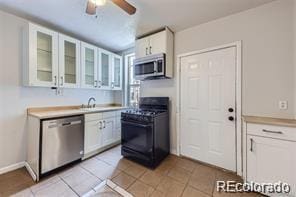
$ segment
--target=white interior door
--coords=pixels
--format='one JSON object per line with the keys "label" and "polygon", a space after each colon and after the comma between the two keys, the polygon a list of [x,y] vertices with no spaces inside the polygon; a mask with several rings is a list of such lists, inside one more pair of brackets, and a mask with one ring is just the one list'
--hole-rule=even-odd
{"label": "white interior door", "polygon": [[[235,104],[235,93],[236,47],[229,48],[188,56],[181,59],[181,132],[181,154],[188,157],[227,169],[232,171],[236,171],[236,131],[235,127],[236,123],[235,119],[236,115]],[[233,117],[235,120],[229,120],[229,117]],[[230,108],[234,110],[231,112]]]}

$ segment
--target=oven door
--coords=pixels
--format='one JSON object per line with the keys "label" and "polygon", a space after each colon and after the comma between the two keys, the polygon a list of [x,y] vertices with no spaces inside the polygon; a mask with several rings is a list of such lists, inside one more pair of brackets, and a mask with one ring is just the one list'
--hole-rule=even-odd
{"label": "oven door", "polygon": [[137,122],[126,121],[122,120],[122,146],[123,146],[132,150],[135,151],[145,154],[151,154],[153,150],[153,124],[151,123],[145,123],[145,124]]}

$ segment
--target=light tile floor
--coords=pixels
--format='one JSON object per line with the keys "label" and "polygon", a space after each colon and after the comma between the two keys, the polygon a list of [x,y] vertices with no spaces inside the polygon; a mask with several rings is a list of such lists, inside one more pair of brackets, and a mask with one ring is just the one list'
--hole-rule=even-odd
{"label": "light tile floor", "polygon": [[[245,197],[250,196],[261,196],[260,194],[252,193],[227,193],[217,192],[215,185],[217,180],[230,180],[241,181],[241,179],[235,175],[225,171],[183,158],[170,155],[154,170],[149,169],[122,157],[120,153],[120,145],[83,162],[62,172],[44,180],[37,184],[32,186],[27,177],[25,180],[27,184],[22,187],[23,191],[14,195],[17,196],[81,196],[93,190],[103,181],[107,179],[111,179],[116,184],[136,197],[154,196],[156,197],[167,196],[171,197],[178,196],[188,197],[231,196]],[[8,189],[4,186],[1,187],[1,180],[6,176],[6,185],[9,180],[9,175],[0,175],[0,196],[7,196],[21,190],[20,189],[5,191]]]}

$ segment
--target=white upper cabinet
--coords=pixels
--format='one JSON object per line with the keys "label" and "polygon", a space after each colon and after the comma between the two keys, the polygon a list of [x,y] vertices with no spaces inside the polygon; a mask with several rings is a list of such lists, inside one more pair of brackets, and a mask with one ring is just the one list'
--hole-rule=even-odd
{"label": "white upper cabinet", "polygon": [[27,28],[25,32],[24,39],[24,54],[24,84],[28,86],[56,87],[58,86],[58,33],[50,30],[30,23]]}
{"label": "white upper cabinet", "polygon": [[122,78],[123,74],[122,61],[122,57],[118,55],[113,54],[112,57],[112,77],[111,88],[114,90],[122,90]]}
{"label": "white upper cabinet", "polygon": [[149,37],[144,37],[144,38],[137,40],[136,39],[135,51],[136,57],[140,58],[149,55],[149,47],[150,49]]}
{"label": "white upper cabinet", "polygon": [[53,87],[68,88],[83,88],[109,90],[121,90],[122,88],[123,73],[122,68],[122,57],[93,45],[80,41],[76,39],[28,22],[28,26],[24,30],[23,39],[24,43],[23,56],[23,81],[25,86]]}
{"label": "white upper cabinet", "polygon": [[164,30],[136,40],[135,50],[135,54],[136,58],[140,58],[145,57],[151,55],[162,53],[166,54],[169,58],[173,58],[173,33],[167,28],[164,29]]}
{"label": "white upper cabinet", "polygon": [[103,89],[109,90],[111,89],[112,67],[112,54],[108,51],[102,49],[98,49],[98,59],[99,64],[98,69],[98,88]]}
{"label": "white upper cabinet", "polygon": [[166,31],[162,31],[162,32],[157,33],[150,36],[149,39],[149,53],[150,55],[154,54],[165,53],[167,52],[167,47],[166,42],[167,44],[167,39],[166,37],[167,33]]}
{"label": "white upper cabinet", "polygon": [[81,68],[82,66],[81,73],[82,75],[81,80],[82,78],[81,86],[84,88],[98,88],[98,72],[97,53],[97,47],[94,46],[83,42],[81,42]]}
{"label": "white upper cabinet", "polygon": [[59,35],[59,86],[62,87],[76,88],[80,87],[80,67],[81,69],[80,62],[80,41],[77,40],[67,36],[60,34]]}

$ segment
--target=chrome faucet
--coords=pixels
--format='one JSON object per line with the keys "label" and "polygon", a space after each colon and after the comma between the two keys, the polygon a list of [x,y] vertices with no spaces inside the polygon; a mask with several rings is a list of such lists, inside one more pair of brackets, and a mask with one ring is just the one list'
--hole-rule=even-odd
{"label": "chrome faucet", "polygon": [[[90,104],[93,99],[94,102],[96,102],[96,99],[94,97],[90,97],[92,98],[89,98],[87,107],[90,108],[92,106]],[[95,103],[94,103],[93,107],[95,107]]]}

